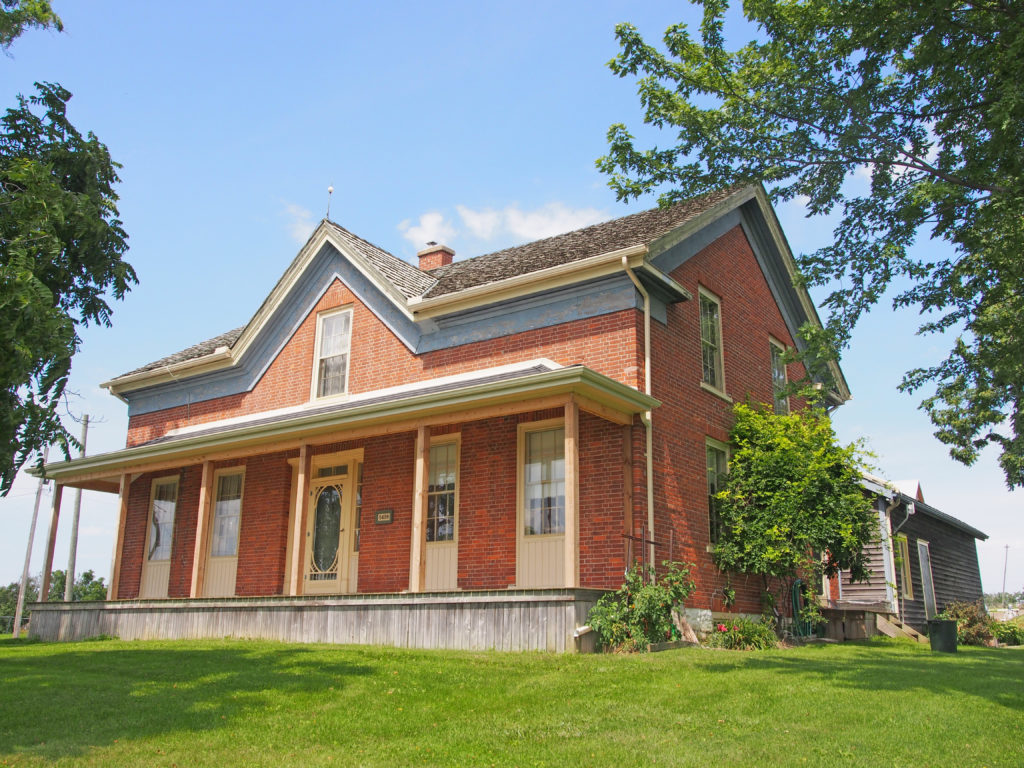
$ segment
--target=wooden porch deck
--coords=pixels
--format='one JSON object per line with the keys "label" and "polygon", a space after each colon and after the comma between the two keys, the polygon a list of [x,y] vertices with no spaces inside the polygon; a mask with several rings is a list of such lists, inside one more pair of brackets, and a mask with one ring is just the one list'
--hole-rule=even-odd
{"label": "wooden porch deck", "polygon": [[127,640],[146,639],[251,638],[291,642],[384,645],[397,647],[472,650],[576,652],[593,650],[593,633],[574,639],[574,631],[585,624],[589,610],[604,592],[592,589],[537,589],[458,592],[365,594],[328,596],[284,596],[247,598],[135,600],[106,602],[32,604],[29,635],[48,641],[74,641],[105,634]]}

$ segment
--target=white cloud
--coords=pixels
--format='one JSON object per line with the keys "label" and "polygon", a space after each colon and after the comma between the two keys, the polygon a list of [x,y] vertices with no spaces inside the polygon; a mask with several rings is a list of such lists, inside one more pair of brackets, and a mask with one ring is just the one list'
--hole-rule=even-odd
{"label": "white cloud", "polygon": [[514,204],[499,210],[492,209],[474,210],[462,205],[457,206],[458,213],[466,227],[480,240],[491,240],[507,234],[520,241],[531,241],[567,232],[605,220],[608,213],[594,208],[573,209],[560,202],[553,202],[532,210],[524,211]]}
{"label": "white cloud", "polygon": [[287,217],[287,225],[290,236],[299,244],[304,244],[311,234],[315,226],[312,212],[296,204],[285,202],[283,214]]}
{"label": "white cloud", "polygon": [[464,224],[476,238],[488,240],[495,236],[502,224],[503,213],[492,209],[486,209],[479,211],[475,211],[463,205],[457,205],[456,209]]}
{"label": "white cloud", "polygon": [[444,217],[440,212],[428,212],[420,216],[418,223],[414,224],[408,218],[398,225],[399,230],[406,239],[413,243],[418,250],[423,249],[427,242],[434,241],[444,244],[449,243],[456,235],[456,230]]}

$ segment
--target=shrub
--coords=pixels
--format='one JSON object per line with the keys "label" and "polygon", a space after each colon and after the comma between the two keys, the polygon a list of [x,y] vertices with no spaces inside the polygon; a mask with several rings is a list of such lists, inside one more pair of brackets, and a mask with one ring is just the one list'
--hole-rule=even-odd
{"label": "shrub", "polygon": [[777,647],[778,640],[775,630],[774,622],[771,618],[765,617],[760,621],[753,621],[740,617],[734,617],[716,623],[707,639],[708,645],[732,650],[764,650]]}
{"label": "shrub", "polygon": [[1010,645],[1024,645],[1024,620],[1018,619],[1002,622],[993,622],[991,627],[993,635],[1001,644]]}
{"label": "shrub", "polygon": [[599,644],[606,650],[625,651],[645,650],[648,644],[678,639],[679,634],[672,617],[673,610],[682,608],[684,600],[694,591],[694,583],[689,577],[690,564],[667,562],[662,563],[666,570],[660,579],[652,582],[653,568],[634,565],[626,574],[624,582],[618,591],[602,596],[588,615],[588,623],[597,632]]}
{"label": "shrub", "polygon": [[934,618],[939,619],[955,620],[957,624],[957,644],[962,645],[985,645],[992,637],[992,620],[987,614],[981,601],[974,603],[955,601],[947,604],[942,612]]}

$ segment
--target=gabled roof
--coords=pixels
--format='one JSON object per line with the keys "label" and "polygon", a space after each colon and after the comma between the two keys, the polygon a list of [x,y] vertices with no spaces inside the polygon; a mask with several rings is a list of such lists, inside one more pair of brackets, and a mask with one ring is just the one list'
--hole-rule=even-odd
{"label": "gabled roof", "polygon": [[423,298],[433,298],[584,259],[596,255],[649,244],[727,198],[735,190],[728,189],[718,191],[664,208],[651,209],[541,240],[460,261],[434,269],[429,273],[436,283],[423,294]]}
{"label": "gabled roof", "polygon": [[[249,322],[243,326],[121,375],[103,384],[115,395],[175,381],[182,374],[194,376],[235,367],[323,249],[329,246],[389,303],[395,316],[392,320],[415,332],[420,322],[581,283],[623,273],[623,261],[667,302],[691,298],[688,292],[651,261],[658,252],[749,202],[767,220],[774,238],[772,248],[781,253],[781,269],[802,313],[813,322],[820,322],[806,290],[791,288],[795,266],[763,189],[759,187],[737,187],[714,192],[664,208],[648,210],[545,239],[464,260],[425,272],[324,218]],[[836,368],[840,402],[849,397],[841,372]],[[414,352],[416,344],[402,338]]]}

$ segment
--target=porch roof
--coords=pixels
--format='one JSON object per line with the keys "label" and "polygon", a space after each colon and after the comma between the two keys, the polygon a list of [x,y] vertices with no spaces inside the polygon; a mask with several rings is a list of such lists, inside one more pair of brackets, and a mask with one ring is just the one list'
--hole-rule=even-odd
{"label": "porch roof", "polygon": [[234,420],[181,430],[145,443],[116,451],[45,464],[45,476],[62,485],[117,493],[121,474],[132,474],[299,447],[303,443],[325,443],[373,435],[415,430],[416,426],[463,422],[554,407],[575,399],[580,409],[620,424],[632,423],[633,415],[661,405],[658,400],[583,365],[559,366],[549,361],[537,361],[529,367],[482,371],[476,375],[427,380],[410,387],[397,387],[356,396],[335,404],[274,414],[257,414],[245,421]]}

